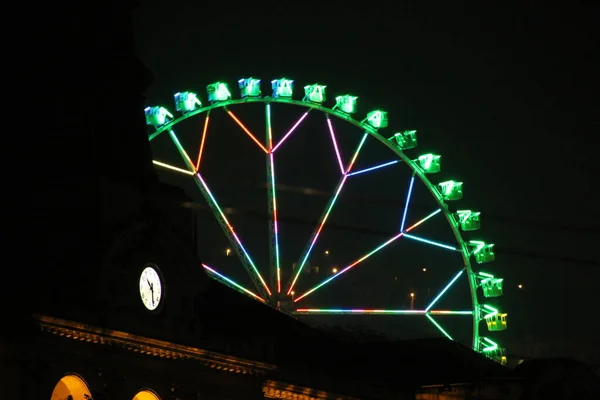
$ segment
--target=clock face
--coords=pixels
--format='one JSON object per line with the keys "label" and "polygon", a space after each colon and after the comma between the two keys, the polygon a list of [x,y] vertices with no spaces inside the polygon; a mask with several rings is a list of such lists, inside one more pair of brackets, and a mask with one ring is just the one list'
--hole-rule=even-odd
{"label": "clock face", "polygon": [[162,283],[161,278],[158,272],[155,268],[149,266],[144,269],[141,274],[139,284],[139,289],[142,302],[147,309],[151,311],[156,310],[160,304],[162,299]]}

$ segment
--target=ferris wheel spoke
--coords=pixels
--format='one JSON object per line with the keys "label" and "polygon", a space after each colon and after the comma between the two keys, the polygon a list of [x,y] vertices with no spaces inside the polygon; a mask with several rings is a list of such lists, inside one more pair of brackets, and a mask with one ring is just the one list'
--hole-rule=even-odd
{"label": "ferris wheel spoke", "polygon": [[294,302],[297,302],[329,283],[341,275],[364,261],[393,242],[401,237],[407,232],[409,232],[417,227],[429,219],[441,212],[441,209],[438,209],[422,219],[417,222],[408,228],[403,232],[401,232],[389,239],[361,257],[356,260],[329,278],[323,281],[311,289],[295,299],[294,298]]}
{"label": "ferris wheel spoke", "polygon": [[202,264],[202,267],[208,272],[210,277],[219,282],[243,294],[248,295],[264,303],[266,300],[229,278],[213,269],[213,268],[205,264]]}
{"label": "ferris wheel spoke", "polygon": [[429,311],[442,297],[458,279],[464,272],[465,270],[463,267],[453,278],[442,290],[426,308],[425,311]]}
{"label": "ferris wheel spoke", "polygon": [[393,160],[388,162],[380,164],[379,164],[375,166],[367,168],[357,171],[349,173],[348,172],[348,176],[352,176],[361,174],[372,171],[392,165],[399,163],[402,160]]}
{"label": "ferris wheel spoke", "polygon": [[428,314],[426,314],[426,316],[431,323],[445,336],[449,339],[449,340],[454,341],[453,337],[432,317]]}
{"label": "ferris wheel spoke", "polygon": [[297,282],[299,276],[307,261],[328,218],[344,186],[347,179],[347,175],[343,175],[336,187],[333,195],[329,200],[325,209],[319,220],[320,221],[312,235],[301,257],[300,262],[296,264],[298,265],[296,273],[288,286],[287,293],[289,296]]}
{"label": "ferris wheel spoke", "polygon": [[[271,296],[271,291],[261,275],[253,261],[237,235],[233,227],[229,222],[201,175],[197,172],[193,174],[194,181],[211,209],[223,231],[226,235],[230,243],[235,250],[240,260],[250,276],[256,288],[263,297]],[[194,171],[195,167],[189,156],[181,144],[177,136],[173,130],[169,130],[169,134],[179,153],[186,163],[190,171]]]}
{"label": "ferris wheel spoke", "polygon": [[224,108],[227,113],[238,125],[248,136],[251,140],[255,142],[265,153],[269,152],[265,146],[259,141],[255,135],[251,133],[249,129],[236,117],[234,113],[229,110],[225,107]]}
{"label": "ferris wheel spoke", "polygon": [[196,161],[195,170],[196,172],[199,171],[200,164],[203,153],[205,141],[206,139],[209,123],[210,117],[210,110],[209,110],[206,115],[204,124],[203,129],[200,146],[198,152],[197,163]]}
{"label": "ferris wheel spoke", "polygon": [[249,254],[229,221],[199,172],[194,175],[194,181],[212,210],[218,222],[233,248],[253,282],[256,288],[264,297],[271,296],[272,294],[269,288]]}
{"label": "ferris wheel spoke", "polygon": [[441,212],[442,211],[441,209],[437,209],[412,225],[408,228],[407,228],[401,233],[405,234],[412,231],[413,230],[431,218],[435,216]]}
{"label": "ferris wheel spoke", "polygon": [[335,315],[425,315],[425,310],[405,310],[383,309],[366,309],[360,308],[344,309],[340,308],[330,309],[308,308],[306,309],[296,309],[295,313],[300,315],[303,314]]}
{"label": "ferris wheel spoke", "polygon": [[460,249],[454,246],[449,245],[441,243],[409,234],[405,234],[404,236],[409,239],[417,241],[435,246],[443,248],[448,250],[455,251],[461,251]]}
{"label": "ferris wheel spoke", "polygon": [[173,166],[169,164],[163,163],[156,160],[152,160],[153,164],[160,167],[173,171],[181,173],[187,175],[194,175],[194,172],[189,171],[184,169]]}
{"label": "ferris wheel spoke", "polygon": [[296,129],[303,121],[308,115],[312,109],[313,108],[311,108],[303,114],[287,133],[283,136],[277,144],[273,147],[272,148],[271,152],[275,152],[293,133]]}
{"label": "ferris wheel spoke", "polygon": [[188,168],[190,172],[195,172],[195,167],[186,151],[185,150],[178,138],[173,129],[169,129],[171,130],[168,130],[169,135],[172,141],[176,147],[180,155]]}
{"label": "ferris wheel spoke", "polygon": [[409,187],[405,203],[405,205],[401,222],[400,231],[401,233],[402,231],[403,233],[406,220],[408,209],[410,203],[412,192],[413,187],[414,185],[415,175],[413,174],[411,178],[409,183]]}
{"label": "ferris wheel spoke", "polygon": [[440,310],[427,311],[425,310],[416,310],[408,309],[410,310],[396,309],[374,309],[356,308],[348,309],[338,308],[332,309],[310,308],[304,309],[296,309],[294,313],[299,315],[302,314],[336,315],[343,315],[345,314],[358,315],[425,315],[429,314],[436,315],[472,315],[473,311],[462,311]]}
{"label": "ferris wheel spoke", "polygon": [[326,115],[326,119],[330,135],[336,156],[337,161],[342,175],[345,174],[345,171],[343,163],[341,154],[339,149],[334,131],[331,120],[329,116],[330,115]]}
{"label": "ferris wheel spoke", "polygon": [[268,102],[265,106],[266,128],[266,137],[268,149],[267,160],[267,182],[268,204],[269,215],[270,259],[269,268],[270,266],[270,281],[272,286],[276,288],[277,293],[281,293],[281,280],[280,257],[280,253],[278,231],[278,218],[276,193],[275,170],[273,148],[273,139],[271,119],[271,108]]}
{"label": "ferris wheel spoke", "polygon": [[288,285],[287,295],[290,295],[299,277],[301,272],[305,265],[317,241],[319,236],[322,231],[329,216],[347,180],[349,171],[351,170],[363,146],[368,135],[366,132],[362,137],[358,145],[350,162],[346,168],[346,172],[342,176],[335,189],[333,195],[329,200],[319,220],[318,224],[310,238],[307,245],[300,258],[300,260],[297,264],[298,266],[296,274],[293,277]]}
{"label": "ferris wheel spoke", "polygon": [[471,316],[474,312],[471,310],[464,310],[460,311],[450,310],[431,310],[426,312],[428,313],[426,314],[435,315],[467,315]]}
{"label": "ferris wheel spoke", "polygon": [[348,176],[351,172],[354,165],[363,147],[366,140],[369,135],[369,133],[365,132],[361,138],[361,139],[353,155],[353,156],[347,166],[345,171],[345,175]]}

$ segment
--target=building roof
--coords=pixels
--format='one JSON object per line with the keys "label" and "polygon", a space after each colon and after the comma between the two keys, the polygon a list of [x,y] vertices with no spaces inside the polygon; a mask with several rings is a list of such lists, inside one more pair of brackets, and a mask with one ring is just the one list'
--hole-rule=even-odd
{"label": "building roof", "polygon": [[301,375],[301,369],[311,375],[326,375],[343,379],[361,379],[390,382],[396,384],[420,385],[476,382],[486,377],[510,377],[510,370],[459,343],[442,338],[435,338],[374,343],[355,343],[343,342],[296,319],[220,285],[215,285],[206,294],[204,300],[213,304],[202,312],[202,317],[233,335],[248,339],[254,337],[269,337],[275,344],[275,362],[282,371],[289,370]]}
{"label": "building roof", "polygon": [[182,345],[146,337],[112,329],[104,328],[82,323],[43,315],[34,315],[35,319],[43,331],[69,339],[123,348],[132,352],[169,359],[176,359],[195,360],[210,368],[237,373],[261,375],[276,369],[275,365],[244,359],[239,357],[229,356],[195,347]]}

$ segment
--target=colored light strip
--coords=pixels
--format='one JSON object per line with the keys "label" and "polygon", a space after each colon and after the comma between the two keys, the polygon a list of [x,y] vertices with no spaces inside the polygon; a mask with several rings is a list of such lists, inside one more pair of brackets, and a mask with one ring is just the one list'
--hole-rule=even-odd
{"label": "colored light strip", "polygon": [[272,203],[272,212],[273,236],[272,241],[274,244],[275,262],[276,272],[276,281],[277,293],[281,293],[281,281],[280,258],[280,254],[278,234],[278,220],[276,194],[275,177],[274,155],[272,150],[273,148],[273,140],[271,118],[271,111],[270,104],[266,103],[266,120],[267,126],[268,146],[269,150],[268,155],[270,166],[270,195]]}
{"label": "colored light strip", "polygon": [[347,179],[347,175],[343,175],[333,195],[330,199],[325,212],[321,219],[320,223],[317,229],[313,234],[308,246],[303,255],[299,264],[298,269],[291,284],[288,289],[287,294],[289,295],[293,289],[296,283],[301,272],[305,265],[320,234],[323,229],[328,218],[337,200],[337,199],[343,188]]}
{"label": "colored light strip", "polygon": [[429,315],[426,314],[426,316],[435,327],[450,340],[454,341],[454,340],[450,334],[436,321]]}
{"label": "colored light strip", "polygon": [[274,163],[274,159],[273,153],[269,154],[271,166],[272,193],[273,205],[273,217],[274,231],[275,251],[275,255],[277,275],[277,292],[280,293],[281,291],[281,280],[280,257],[280,250],[278,232],[278,216],[277,212],[275,182]]}
{"label": "colored light strip", "polygon": [[301,117],[292,127],[283,137],[276,146],[272,148],[271,152],[275,152],[284,142],[288,137],[290,137],[295,130],[308,115],[310,111],[310,110],[306,112],[301,116]]}
{"label": "colored light strip", "polygon": [[[262,277],[256,266],[238,237],[212,193],[200,173],[195,173],[193,177],[197,185],[200,185],[202,189],[208,196],[207,201],[210,201],[227,227],[249,265],[264,287],[269,296],[272,294],[268,286]],[[169,134],[172,140],[182,157],[187,164],[191,171],[194,169],[194,165],[173,130],[169,130]]]}
{"label": "colored light strip", "polygon": [[403,233],[408,232],[417,227],[429,219],[441,212],[441,209],[438,209],[416,223],[410,227],[404,232],[401,232],[377,247],[375,249],[364,255],[329,278],[325,280],[319,284],[303,294],[294,300],[294,302],[297,302],[325,285],[349,270],[360,263],[367,259],[380,250],[384,248],[399,238],[405,234]]}
{"label": "colored light strip", "polygon": [[378,165],[361,170],[353,172],[348,174],[348,176],[352,176],[361,174],[375,170],[389,166],[397,163],[401,160],[394,160],[389,162],[388,162]]}
{"label": "colored light strip", "polygon": [[353,167],[364,144],[369,134],[365,132],[362,137],[349,164],[346,170],[346,174],[349,174]]}
{"label": "colored light strip", "polygon": [[154,160],[152,160],[153,164],[159,166],[163,168],[182,173],[188,175],[194,175],[194,173],[190,171],[183,169],[164,163]]}
{"label": "colored light strip", "polygon": [[229,110],[226,110],[227,113],[240,127],[261,149],[266,153],[268,153],[268,151],[262,143],[257,139],[255,135],[253,135],[245,125]]}
{"label": "colored light strip", "polygon": [[224,221],[232,236],[242,252],[244,257],[251,267],[254,272],[269,295],[272,295],[271,291],[248,253],[246,249],[243,245],[240,239],[237,235],[233,227],[228,220],[220,206],[218,204],[215,198],[202,177],[200,173],[196,173],[194,176],[197,180],[202,186],[208,195],[210,200],[215,208],[216,208],[222,220]]}
{"label": "colored light strip", "polygon": [[173,130],[169,130],[168,132],[170,136],[170,137],[174,143],[180,154],[186,163],[191,172],[195,171],[194,170],[194,165],[191,160],[189,156],[182,145],[181,144],[178,138]]}
{"label": "colored light strip", "polygon": [[453,278],[444,288],[434,299],[428,306],[428,307],[424,310],[429,311],[433,306],[444,294],[454,283],[462,274],[465,270],[466,269],[461,269]]}
{"label": "colored light strip", "polygon": [[488,342],[486,343],[481,343],[481,345],[486,346],[487,343],[487,347],[485,347],[480,351],[485,352],[489,352],[497,350],[499,347],[499,345],[491,340],[485,337],[481,337],[481,342]]}
{"label": "colored light strip", "polygon": [[401,233],[402,231],[403,233],[406,220],[408,208],[409,206],[413,188],[415,176],[413,175],[410,180],[408,193],[406,198],[405,205],[401,222],[400,231]]}
{"label": "colored light strip", "polygon": [[331,197],[319,224],[309,241],[309,245],[304,252],[299,263],[298,269],[287,291],[287,295],[290,295],[299,277],[301,272],[305,265],[320,234],[323,229],[337,199],[343,188],[348,177],[348,173],[352,168],[363,146],[368,135],[366,132],[361,139],[346,170],[346,173],[343,175],[336,188],[333,196]]}
{"label": "colored light strip", "polygon": [[417,227],[421,225],[423,223],[436,215],[442,211],[443,210],[439,209],[430,214],[424,218],[420,220],[414,224],[410,227],[406,229],[403,233],[405,234],[413,230]]}
{"label": "colored light strip", "polygon": [[239,290],[264,303],[266,301],[262,298],[251,291],[245,288],[229,278],[220,273],[216,271],[212,268],[205,264],[202,264],[203,268],[220,279],[231,285],[234,288]]}
{"label": "colored light strip", "polygon": [[342,159],[337,142],[333,128],[331,120],[328,115],[327,115],[326,119],[330,135],[333,145],[336,156],[340,170],[341,174],[345,173]]}
{"label": "colored light strip", "polygon": [[461,311],[441,310],[432,310],[427,312],[428,314],[435,315],[473,315],[473,311],[465,310],[467,311]]}
{"label": "colored light strip", "polygon": [[195,171],[199,171],[200,164],[202,156],[208,129],[210,116],[210,111],[208,111],[206,115],[202,134],[201,141],[198,154],[196,166]]}
{"label": "colored light strip", "polygon": [[350,314],[367,315],[371,314],[392,315],[421,315],[430,314],[437,315],[435,314],[444,315],[472,315],[472,311],[460,311],[440,310],[436,310],[428,312],[424,310],[406,310],[384,309],[324,309],[308,308],[306,309],[299,309],[295,310],[296,313],[313,314],[321,314],[325,315],[332,314]]}
{"label": "colored light strip", "polygon": [[331,314],[384,314],[409,315],[424,315],[426,311],[422,310],[398,310],[376,309],[297,309],[296,312],[299,313]]}
{"label": "colored light strip", "polygon": [[429,244],[446,249],[454,251],[460,251],[457,248],[449,245],[447,245],[437,242],[422,238],[417,236],[406,234],[405,237],[413,240],[418,241]]}

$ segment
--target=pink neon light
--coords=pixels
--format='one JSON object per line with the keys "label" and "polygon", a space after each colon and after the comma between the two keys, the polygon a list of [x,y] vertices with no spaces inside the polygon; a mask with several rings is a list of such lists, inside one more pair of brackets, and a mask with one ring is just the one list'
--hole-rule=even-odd
{"label": "pink neon light", "polygon": [[345,173],[343,164],[341,156],[332,125],[332,123],[329,117],[327,117],[327,122],[330,134],[334,148],[340,171],[343,175]]}
{"label": "pink neon light", "polygon": [[317,313],[321,312],[336,313],[360,313],[364,314],[371,313],[387,313],[391,314],[395,313],[418,314],[424,314],[427,312],[424,310],[397,310],[375,309],[324,309],[297,309],[296,312],[303,313],[301,312],[310,313]]}
{"label": "pink neon light", "polygon": [[418,314],[422,315],[426,314],[441,315],[452,315],[461,314],[465,315],[473,312],[469,311],[436,310],[429,311],[423,310],[405,310],[383,309],[325,309],[307,308],[303,309],[301,308],[294,311],[298,313],[316,313],[339,314],[348,313],[371,314]]}
{"label": "pink neon light", "polygon": [[282,145],[285,140],[291,135],[304,119],[308,116],[309,112],[305,112],[302,116],[284,136],[275,147],[272,148],[271,152],[275,152],[278,147]]}
{"label": "pink neon light", "polygon": [[[273,190],[272,202],[273,212],[273,226],[275,242],[275,248],[277,260],[277,267],[276,271],[277,275],[277,292],[281,294],[281,270],[279,264],[279,251],[278,228],[278,223],[277,202],[274,193],[274,187]],[[270,178],[273,185],[274,183],[274,156],[272,150],[269,153],[269,157],[271,168],[271,176]],[[272,136],[269,131],[269,147],[272,148]]]}

